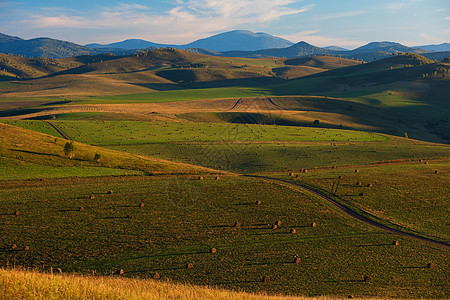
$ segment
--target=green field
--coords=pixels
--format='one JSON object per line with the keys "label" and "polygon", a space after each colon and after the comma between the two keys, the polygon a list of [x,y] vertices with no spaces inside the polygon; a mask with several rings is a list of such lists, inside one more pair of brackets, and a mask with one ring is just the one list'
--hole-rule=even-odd
{"label": "green field", "polygon": [[[448,294],[446,262],[448,252],[441,247],[392,235],[370,227],[343,215],[327,204],[286,187],[255,179],[230,177],[222,177],[220,181],[208,176],[202,181],[189,177],[137,177],[123,178],[49,179],[44,182],[32,181],[0,182],[1,224],[4,231],[0,238],[4,251],[0,252],[1,263],[44,268],[61,268],[66,272],[72,272],[108,274],[122,268],[127,276],[147,277],[157,271],[163,278],[203,285],[207,284],[248,291],[267,291],[271,293],[310,295],[324,295],[419,298],[438,297],[444,298]],[[19,247],[28,246],[30,251],[11,250],[6,247],[13,243]],[[259,282],[263,275],[271,276],[272,281],[266,284]],[[282,220],[282,225],[276,229],[269,228],[277,220]],[[302,260],[299,264],[292,263],[294,254]],[[433,270],[425,267],[430,261],[437,266]],[[370,282],[362,281],[367,274],[374,279]],[[398,240],[401,246],[391,246],[393,240]],[[193,269],[185,269],[186,263],[193,263]],[[217,248],[217,253],[208,253],[211,247]],[[240,228],[232,227],[236,221],[242,224]],[[296,229],[297,234],[289,234],[289,229]],[[309,227],[310,222],[315,222],[318,227]],[[256,200],[262,201],[261,205],[254,205]],[[19,216],[13,215],[14,211],[21,211]],[[78,207],[83,207],[85,211],[79,212]],[[92,194],[96,199],[87,199]],[[106,193],[112,189],[112,196]]]}
{"label": "green field", "polygon": [[[297,183],[315,186],[329,193],[335,193],[339,202],[354,208],[371,214],[373,219],[381,220],[384,224],[396,227],[406,231],[446,242],[450,241],[450,228],[448,223],[439,221],[446,219],[450,211],[448,196],[450,192],[448,183],[450,179],[450,165],[448,160],[424,161],[417,161],[405,164],[385,164],[347,168],[312,170],[308,173],[298,172],[299,178],[293,178],[285,174],[277,174],[276,178],[282,178]],[[360,172],[355,172],[356,168]],[[338,178],[343,175],[343,179]],[[358,181],[362,185],[357,185]]]}

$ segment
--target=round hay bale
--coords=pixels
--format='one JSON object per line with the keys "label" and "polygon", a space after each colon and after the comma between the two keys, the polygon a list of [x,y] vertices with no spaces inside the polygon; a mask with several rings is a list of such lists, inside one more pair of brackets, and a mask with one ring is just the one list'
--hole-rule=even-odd
{"label": "round hay bale", "polygon": [[343,176],[342,175],[337,178],[339,179],[343,179]]}
{"label": "round hay bale", "polygon": [[210,253],[216,253],[217,252],[216,248],[211,248],[210,251]]}
{"label": "round hay bale", "polygon": [[140,202],[139,207],[144,207],[146,205],[143,203],[141,203]]}
{"label": "round hay bale", "polygon": [[120,269],[116,271],[115,274],[116,275],[123,275],[124,274],[124,270],[122,269]]}
{"label": "round hay bale", "polygon": [[312,227],[317,227],[317,224],[314,222],[313,222],[309,225]]}
{"label": "round hay bale", "polygon": [[435,170],[435,174],[438,174],[440,172],[437,170]]}
{"label": "round hay bale", "polygon": [[128,215],[127,213],[126,218],[130,218],[129,219],[133,217],[129,214]]}
{"label": "round hay bale", "polygon": [[274,224],[278,226],[281,226],[282,222],[279,220],[277,220]]}
{"label": "round hay bale", "polygon": [[264,284],[265,283],[270,282],[270,277],[265,275],[264,275],[261,280]]}
{"label": "round hay bale", "polygon": [[296,232],[296,229],[290,229],[290,233],[293,234],[297,233]]}
{"label": "round hay bale", "polygon": [[289,173],[289,176],[292,176],[290,177],[294,176],[294,173]]}
{"label": "round hay bale", "polygon": [[198,180],[203,180],[204,179],[201,175],[200,177],[199,175]]}
{"label": "round hay bale", "polygon": [[15,215],[17,216],[21,214],[20,213],[19,211],[15,211],[14,214]]}
{"label": "round hay bale", "polygon": [[399,241],[393,241],[392,245],[397,246],[399,245]]}
{"label": "round hay bale", "polygon": [[58,268],[54,269],[54,272],[58,274],[61,274],[62,273],[62,269],[61,268]]}
{"label": "round hay bale", "polygon": [[159,279],[160,277],[159,273],[155,272],[157,273],[152,274],[151,278],[155,279]]}
{"label": "round hay bale", "polygon": [[336,166],[332,166],[332,169],[336,169],[338,167]]}
{"label": "round hay bale", "polygon": [[274,224],[274,225],[271,226],[272,229],[277,229],[278,227],[278,226]]}
{"label": "round hay bale", "polygon": [[300,175],[298,174],[294,177],[296,178],[300,178]]}
{"label": "round hay bale", "polygon": [[427,268],[435,268],[435,265],[432,263],[428,263],[427,266]]}
{"label": "round hay bale", "polygon": [[356,186],[362,186],[362,183],[360,182],[358,182],[357,181]]}
{"label": "round hay bale", "polygon": [[86,210],[82,207],[79,207],[78,211],[80,212],[84,212]]}
{"label": "round hay bale", "polygon": [[254,203],[257,205],[261,205],[262,202],[259,200],[258,200]]}
{"label": "round hay bale", "polygon": [[31,249],[27,246],[24,246],[23,249],[23,251],[28,251]]}
{"label": "round hay bale", "polygon": [[305,168],[303,172],[306,173],[309,171],[306,169]]}
{"label": "round hay bale", "polygon": [[427,161],[425,162],[424,163],[424,164],[428,164],[428,161]]}
{"label": "round hay bale", "polygon": [[239,227],[242,225],[238,222],[235,222],[234,225],[234,227]]}
{"label": "round hay bale", "polygon": [[15,244],[11,244],[10,247],[10,249],[16,249],[17,247],[17,245]]}
{"label": "round hay bale", "polygon": [[419,162],[422,162],[424,160],[420,159],[419,158]]}
{"label": "round hay bale", "polygon": [[293,261],[293,263],[297,263],[296,264],[301,262],[301,259],[299,257],[295,257]]}
{"label": "round hay bale", "polygon": [[365,282],[369,282],[372,281],[372,277],[370,276],[366,276],[368,275],[364,276],[364,280]]}
{"label": "round hay bale", "polygon": [[220,180],[220,177],[218,176],[216,176],[215,180]]}
{"label": "round hay bale", "polygon": [[355,173],[358,173],[359,171],[359,169],[355,169]]}
{"label": "round hay bale", "polygon": [[187,269],[192,269],[193,268],[193,264],[191,263],[187,263],[186,266]]}
{"label": "round hay bale", "polygon": [[110,190],[106,193],[110,195],[114,193],[112,192],[114,191]]}
{"label": "round hay bale", "polygon": [[367,183],[367,187],[372,187],[373,185],[369,183],[368,185]]}
{"label": "round hay bale", "polygon": [[91,196],[90,194],[88,198],[92,200],[93,199],[95,199],[95,196],[91,194]]}
{"label": "round hay bale", "polygon": [[360,195],[358,196],[364,196],[364,193],[362,192],[358,194]]}

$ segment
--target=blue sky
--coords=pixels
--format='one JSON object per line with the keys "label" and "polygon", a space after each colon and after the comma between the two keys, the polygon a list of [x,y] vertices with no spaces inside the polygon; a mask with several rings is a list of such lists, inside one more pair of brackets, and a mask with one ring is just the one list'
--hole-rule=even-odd
{"label": "blue sky", "polygon": [[0,0],[0,32],[25,38],[48,37],[84,44],[95,42],[106,43],[119,41],[130,38],[139,38],[154,42],[162,43],[183,44],[218,33],[236,29],[243,29],[258,32],[265,32],[286,38],[294,42],[305,41],[317,46],[337,45],[351,49],[373,41],[395,41],[410,46],[450,42],[450,0],[444,0],[326,0],[172,0],[134,1],[130,2],[111,0],[90,1],[86,0]]}

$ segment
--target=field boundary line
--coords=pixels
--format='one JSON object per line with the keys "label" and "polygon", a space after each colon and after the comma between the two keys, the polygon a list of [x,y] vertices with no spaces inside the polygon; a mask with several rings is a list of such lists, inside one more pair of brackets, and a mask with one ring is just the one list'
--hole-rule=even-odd
{"label": "field boundary line", "polygon": [[306,186],[281,179],[264,176],[252,175],[244,175],[242,176],[264,179],[282,183],[297,187],[308,193],[320,198],[326,201],[334,206],[347,215],[353,218],[380,229],[399,235],[431,243],[448,248],[450,248],[450,244],[425,237],[393,228],[368,218],[347,206],[329,197],[323,193]]}

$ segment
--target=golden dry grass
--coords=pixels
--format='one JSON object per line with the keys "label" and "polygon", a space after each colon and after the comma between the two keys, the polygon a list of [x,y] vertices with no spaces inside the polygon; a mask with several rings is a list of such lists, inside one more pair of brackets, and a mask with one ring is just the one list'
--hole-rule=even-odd
{"label": "golden dry grass", "polygon": [[213,299],[234,299],[261,300],[266,299],[271,300],[310,299],[325,300],[340,299],[342,298],[324,297],[317,297],[313,298],[301,297],[270,296],[266,294],[253,294],[231,291],[210,287],[202,287],[185,284],[172,283],[167,281],[136,279],[113,277],[84,276],[73,274],[63,274],[41,273],[35,271],[13,270],[0,269],[0,294],[2,299],[178,299],[182,300]]}

